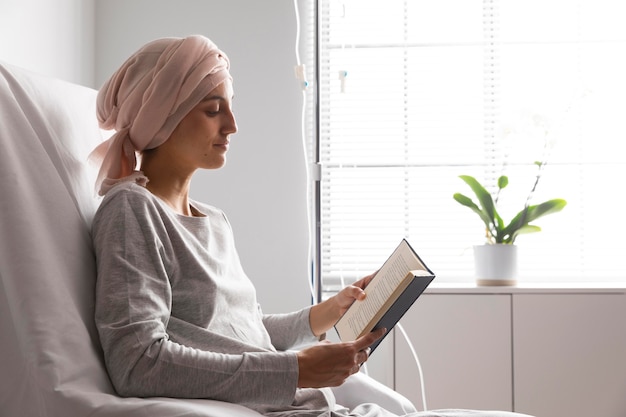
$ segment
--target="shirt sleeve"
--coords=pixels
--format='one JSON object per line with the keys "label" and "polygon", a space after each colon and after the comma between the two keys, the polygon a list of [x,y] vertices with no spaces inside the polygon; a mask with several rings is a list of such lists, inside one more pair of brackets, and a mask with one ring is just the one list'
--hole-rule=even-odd
{"label": "shirt sleeve", "polygon": [[263,322],[271,338],[272,344],[279,350],[283,350],[296,349],[313,343],[320,340],[312,332],[309,318],[311,306],[292,313],[280,314],[268,314],[263,316]]}
{"label": "shirt sleeve", "polygon": [[[93,224],[93,237],[98,269],[96,289],[95,318],[104,354],[106,366],[115,389],[123,396],[159,396],[193,398],[207,398],[243,404],[287,405],[293,403],[298,379],[298,364],[295,352],[256,351],[229,353],[201,350],[170,341],[166,330],[171,316],[172,290],[168,275],[168,249],[167,231],[154,206],[146,196],[129,193],[116,193],[112,189],[103,201]],[[277,331],[277,339],[289,344],[289,338]],[[280,321],[270,319],[272,329]]]}

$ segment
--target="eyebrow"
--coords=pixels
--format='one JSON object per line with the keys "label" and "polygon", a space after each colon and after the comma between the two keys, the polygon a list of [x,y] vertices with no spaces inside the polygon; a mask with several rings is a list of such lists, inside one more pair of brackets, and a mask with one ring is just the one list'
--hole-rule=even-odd
{"label": "eyebrow", "polygon": [[[215,100],[224,101],[228,101],[226,97],[219,95],[214,95],[210,96],[207,96],[200,101],[203,102],[212,101]],[[235,96],[231,97],[231,100],[235,98],[233,97]]]}
{"label": "eyebrow", "polygon": [[226,99],[222,96],[218,95],[215,95],[211,96],[207,96],[201,100],[203,102],[216,100],[220,100],[225,101]]}

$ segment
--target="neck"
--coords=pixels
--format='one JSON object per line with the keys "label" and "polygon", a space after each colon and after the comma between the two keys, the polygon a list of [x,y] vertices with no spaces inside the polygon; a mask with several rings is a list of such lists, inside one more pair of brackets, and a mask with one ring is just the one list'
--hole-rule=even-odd
{"label": "neck", "polygon": [[193,215],[189,202],[189,190],[193,172],[184,173],[172,168],[170,165],[158,163],[158,159],[148,158],[142,159],[141,169],[149,180],[146,187],[149,191],[162,200],[178,213],[188,216]]}
{"label": "neck", "polygon": [[147,174],[149,181],[146,187],[150,192],[162,200],[176,212],[183,215],[189,216],[193,215],[189,202],[188,195],[188,186],[174,188],[166,186],[164,188],[162,183],[153,183],[153,179]]}

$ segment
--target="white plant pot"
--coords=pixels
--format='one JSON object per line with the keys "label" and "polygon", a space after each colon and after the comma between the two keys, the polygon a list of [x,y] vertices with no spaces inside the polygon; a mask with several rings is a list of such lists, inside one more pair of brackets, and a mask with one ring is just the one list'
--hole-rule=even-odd
{"label": "white plant pot", "polygon": [[475,274],[477,285],[482,286],[512,286],[517,284],[517,246],[506,244],[486,244],[474,246]]}

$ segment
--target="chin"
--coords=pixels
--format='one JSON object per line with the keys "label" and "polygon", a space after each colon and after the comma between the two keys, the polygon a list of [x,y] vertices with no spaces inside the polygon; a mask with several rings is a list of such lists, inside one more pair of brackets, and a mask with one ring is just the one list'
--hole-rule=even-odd
{"label": "chin", "polygon": [[204,168],[207,169],[219,169],[225,166],[226,164],[226,159],[225,159],[221,161],[213,161],[205,166]]}

